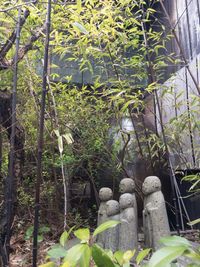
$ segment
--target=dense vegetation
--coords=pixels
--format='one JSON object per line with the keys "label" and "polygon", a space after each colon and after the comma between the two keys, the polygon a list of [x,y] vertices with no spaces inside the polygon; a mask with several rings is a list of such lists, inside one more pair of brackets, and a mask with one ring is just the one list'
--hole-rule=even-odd
{"label": "dense vegetation", "polygon": [[[166,45],[173,36],[165,29],[159,12],[160,8],[159,1],[104,0],[104,1],[91,0],[63,1],[52,1],[50,43],[49,50],[46,106],[45,113],[44,149],[42,161],[41,202],[41,220],[45,225],[68,228],[76,223],[77,227],[88,224],[94,226],[95,213],[99,203],[97,191],[103,185],[113,186],[114,192],[120,177],[132,175],[129,166],[133,160],[145,162],[145,168],[157,174],[163,166],[167,167],[169,150],[175,149],[181,154],[182,137],[176,133],[183,133],[188,122],[193,129],[198,130],[199,123],[195,118],[190,122],[186,113],[171,121],[159,134],[155,125],[145,125],[146,99],[150,98],[159,105],[158,89],[163,81],[166,68],[169,63],[175,65],[180,61],[175,54],[167,54]],[[41,102],[42,74],[46,28],[46,1],[6,1],[0,0],[0,141],[0,156],[2,160],[0,167],[1,184],[5,189],[8,177],[10,142],[12,124],[11,103],[15,62],[15,48],[17,20],[21,28],[18,56],[18,65],[15,152],[15,185],[13,193],[16,204],[14,211],[19,222],[18,227],[33,223],[34,192],[37,164],[37,139]],[[5,206],[1,203],[0,234],[4,236]],[[121,124],[126,117],[131,118],[134,130],[126,131]],[[152,113],[162,125],[162,116],[154,106]],[[5,203],[6,189],[1,193],[1,202]],[[194,96],[194,115],[199,100]],[[164,87],[162,94],[169,94],[171,88]],[[141,181],[137,180],[138,193],[142,199],[140,191]],[[82,213],[83,207],[87,207],[87,213]],[[177,106],[186,105],[179,102],[177,97]],[[89,185],[92,194],[86,192]],[[194,152],[198,155],[198,150]]]}

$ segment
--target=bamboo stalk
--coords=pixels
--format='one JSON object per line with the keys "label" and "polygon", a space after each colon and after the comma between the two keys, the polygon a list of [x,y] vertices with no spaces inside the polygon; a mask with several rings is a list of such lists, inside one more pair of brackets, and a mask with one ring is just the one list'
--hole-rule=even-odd
{"label": "bamboo stalk", "polygon": [[38,237],[39,223],[40,201],[40,187],[42,176],[42,156],[43,152],[44,134],[44,123],[45,107],[45,103],[47,91],[47,76],[48,66],[49,48],[50,36],[51,14],[51,0],[48,0],[47,8],[46,27],[45,52],[44,55],[43,80],[42,85],[42,96],[41,103],[40,116],[40,120],[38,134],[38,141],[37,162],[37,174],[35,188],[35,209],[34,222],[33,243],[33,260],[32,265],[33,267],[37,267],[37,263],[38,243]]}
{"label": "bamboo stalk", "polygon": [[18,54],[20,42],[20,33],[21,29],[20,25],[21,17],[21,8],[19,8],[18,13],[18,20],[16,28],[16,48],[14,60],[13,79],[12,101],[12,113],[11,126],[10,147],[9,168],[6,186],[5,190],[5,194],[6,206],[5,206],[7,214],[6,223],[6,234],[4,246],[5,246],[6,256],[7,260],[9,265],[10,244],[11,232],[14,215],[14,204],[16,200],[14,199],[16,196],[15,174],[14,168],[15,160],[15,146],[16,124],[16,116],[17,90],[18,68]]}

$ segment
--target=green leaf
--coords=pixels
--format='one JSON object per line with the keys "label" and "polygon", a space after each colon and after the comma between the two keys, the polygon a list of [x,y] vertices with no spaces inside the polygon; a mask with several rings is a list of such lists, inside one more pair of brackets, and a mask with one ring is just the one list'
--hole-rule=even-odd
{"label": "green leaf", "polygon": [[68,241],[69,233],[66,231],[64,231],[61,236],[59,241],[60,245],[64,247],[66,243],[67,239]]}
{"label": "green leaf", "polygon": [[31,226],[26,230],[25,235],[25,240],[31,239],[30,238],[33,234],[33,230],[34,228],[35,227]]}
{"label": "green leaf", "polygon": [[160,242],[166,246],[170,246],[171,247],[176,246],[180,246],[191,247],[192,246],[190,242],[186,239],[182,237],[178,236],[168,236],[170,237],[165,237],[160,239]]}
{"label": "green leaf", "polygon": [[81,0],[77,0],[77,11],[80,13],[82,9],[82,1]]}
{"label": "green leaf", "polygon": [[47,252],[47,255],[51,258],[55,259],[59,259],[65,257],[67,252],[62,246],[57,245],[55,246]]}
{"label": "green leaf", "polygon": [[78,29],[81,33],[88,34],[89,33],[83,25],[77,22],[75,22],[74,21],[73,26]]}
{"label": "green leaf", "polygon": [[93,234],[93,237],[110,228],[112,228],[119,224],[121,222],[117,221],[111,220],[109,221],[108,221],[102,224],[97,227]]}
{"label": "green leaf", "polygon": [[84,256],[84,253],[87,249],[88,245],[86,244],[77,244],[67,251],[67,255],[65,256],[64,261],[70,262],[69,263],[73,266],[77,266],[77,265],[79,262],[82,256]]}
{"label": "green leaf", "polygon": [[94,261],[97,266],[98,267],[115,267],[115,265],[112,260],[101,247],[96,244],[92,246],[92,256]]}
{"label": "green leaf", "polygon": [[124,253],[121,251],[117,251],[114,253],[114,257],[121,266],[123,263],[123,257]]}
{"label": "green leaf", "polygon": [[78,229],[78,230],[74,232],[74,235],[78,238],[83,241],[87,241],[85,242],[89,241],[90,237],[90,232],[88,228],[81,228],[83,229]]}
{"label": "green leaf", "polygon": [[87,245],[85,245],[84,248],[83,254],[80,259],[79,264],[80,267],[88,267],[90,266],[91,254],[91,248]]}
{"label": "green leaf", "polygon": [[192,221],[191,221],[188,223],[187,224],[191,226],[195,225],[196,224],[200,223],[200,218],[197,219]]}
{"label": "green leaf", "polygon": [[172,261],[176,259],[183,254],[186,249],[186,247],[184,246],[177,246],[179,247],[174,246],[172,247],[165,247],[160,249],[153,254],[148,264],[148,267],[165,267],[169,265]]}
{"label": "green leaf", "polygon": [[129,262],[134,255],[135,254],[135,250],[129,250],[125,252],[123,256],[123,260],[125,264],[126,263]]}
{"label": "green leaf", "polygon": [[140,252],[139,253],[136,258],[136,263],[139,265],[149,253],[150,253],[151,249],[145,249]]}

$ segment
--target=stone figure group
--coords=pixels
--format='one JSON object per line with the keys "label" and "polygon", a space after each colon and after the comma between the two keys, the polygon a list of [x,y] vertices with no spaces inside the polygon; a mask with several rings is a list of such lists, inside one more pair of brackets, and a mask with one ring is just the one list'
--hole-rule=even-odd
{"label": "stone figure group", "polygon": [[[120,221],[120,224],[113,228],[107,230],[99,235],[97,241],[103,248],[112,250],[114,252],[118,250],[124,251],[136,249],[138,248],[138,223],[137,204],[135,190],[135,183],[133,179],[129,178],[123,178],[119,185],[119,191],[121,194],[118,202],[117,200],[113,200],[113,194],[111,189],[106,187],[100,189],[99,194],[100,201],[101,201],[98,213],[98,225],[99,225],[106,221],[111,220]],[[143,223],[145,245],[150,248],[157,249],[159,246],[159,241],[161,237],[170,235],[170,232],[164,197],[161,191],[161,183],[158,177],[154,176],[149,176],[144,181],[142,188],[144,196]]]}

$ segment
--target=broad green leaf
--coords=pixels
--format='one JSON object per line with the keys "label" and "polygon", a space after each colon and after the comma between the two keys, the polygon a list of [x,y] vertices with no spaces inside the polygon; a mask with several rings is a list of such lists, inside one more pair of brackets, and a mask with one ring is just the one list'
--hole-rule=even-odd
{"label": "broad green leaf", "polygon": [[151,249],[145,249],[140,252],[139,253],[136,258],[136,263],[139,265],[149,253],[150,253]]}
{"label": "broad green leaf", "polygon": [[171,247],[165,247],[160,249],[153,254],[148,264],[148,267],[165,267],[169,265],[172,261],[176,259],[183,254],[186,249],[186,247],[184,246],[175,246]]}
{"label": "broad green leaf", "polygon": [[88,267],[90,266],[91,254],[91,248],[87,245],[85,245],[84,248],[83,254],[80,259],[79,264],[80,267]]}
{"label": "broad green leaf", "polygon": [[200,218],[189,222],[188,225],[192,226],[196,224],[200,223]]}
{"label": "broad green leaf", "polygon": [[160,239],[160,242],[166,246],[181,246],[190,247],[192,246],[190,242],[186,239],[182,237],[178,236],[171,236],[167,237],[164,237]]}
{"label": "broad green leaf", "polygon": [[78,229],[78,230],[74,232],[74,235],[78,238],[83,241],[89,241],[90,237],[90,232],[88,228],[81,228],[83,229]]}
{"label": "broad green leaf", "polygon": [[73,26],[78,29],[81,33],[88,34],[89,33],[83,25],[77,22],[75,22],[74,21]]}
{"label": "broad green leaf", "polygon": [[[41,267],[55,267],[56,266],[54,262],[48,262],[48,263],[40,265],[38,266]],[[66,267],[67,267],[67,266],[66,265]]]}
{"label": "broad green leaf", "polygon": [[101,247],[96,244],[92,246],[92,256],[94,261],[97,266],[98,267],[115,267],[115,265],[112,260]]}
{"label": "broad green leaf", "polygon": [[68,241],[69,233],[66,231],[64,231],[61,236],[59,241],[60,245],[64,247],[66,243],[67,239]]}
{"label": "broad green leaf", "polygon": [[114,253],[114,257],[121,266],[123,263],[123,257],[124,253],[121,251],[117,251]]}
{"label": "broad green leaf", "polygon": [[106,230],[110,228],[112,228],[119,224],[121,222],[117,221],[112,220],[108,221],[102,224],[97,227],[93,234],[93,237]]}
{"label": "broad green leaf", "polygon": [[123,260],[125,264],[126,263],[129,262],[134,255],[135,254],[135,250],[131,251],[133,250],[129,250],[125,252],[123,256]]}
{"label": "broad green leaf", "polygon": [[51,258],[55,259],[59,259],[65,257],[65,256],[67,252],[62,246],[56,246],[54,247],[47,252],[47,255]]}
{"label": "broad green leaf", "polygon": [[87,244],[77,244],[67,251],[67,253],[64,259],[64,263],[66,261],[70,263],[70,265],[75,266],[79,263],[79,261],[84,254],[84,252],[88,246]]}

